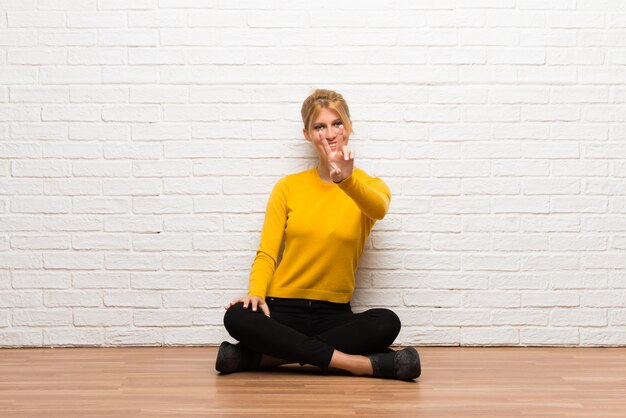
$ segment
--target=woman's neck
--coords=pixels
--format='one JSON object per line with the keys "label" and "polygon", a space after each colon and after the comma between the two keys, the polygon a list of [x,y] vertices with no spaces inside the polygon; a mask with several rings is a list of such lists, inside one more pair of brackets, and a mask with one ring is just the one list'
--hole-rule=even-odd
{"label": "woman's neck", "polygon": [[327,162],[325,161],[320,160],[317,166],[317,170],[318,174],[322,180],[326,182],[330,182],[332,181],[329,173],[329,166]]}

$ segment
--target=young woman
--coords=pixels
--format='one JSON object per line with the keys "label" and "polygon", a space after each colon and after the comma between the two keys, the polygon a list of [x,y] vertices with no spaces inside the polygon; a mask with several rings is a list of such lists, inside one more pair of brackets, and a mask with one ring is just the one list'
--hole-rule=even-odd
{"label": "young woman", "polygon": [[[381,179],[372,177],[354,166],[355,153],[347,147],[352,129],[348,106],[341,95],[332,90],[314,90],[302,105],[303,132],[305,139],[313,144],[319,156],[319,164],[315,168],[287,176],[277,182],[269,199],[259,247],[251,269],[248,296],[233,299],[226,307],[224,323],[228,333],[240,343],[234,345],[224,341],[218,351],[216,369],[223,373],[267,368],[289,363],[312,364],[324,370],[329,368],[345,370],[353,374],[407,380],[418,378],[421,371],[418,353],[411,347],[396,351],[387,348],[398,335],[401,325],[398,316],[389,309],[372,309],[356,314],[351,311],[350,302],[355,285],[355,271],[367,238],[375,222],[385,217],[390,201],[390,190]],[[279,253],[284,238],[284,250]]]}

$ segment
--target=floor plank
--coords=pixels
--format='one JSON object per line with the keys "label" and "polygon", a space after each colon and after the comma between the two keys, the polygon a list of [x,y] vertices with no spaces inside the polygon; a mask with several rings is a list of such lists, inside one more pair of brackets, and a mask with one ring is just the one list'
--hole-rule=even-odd
{"label": "floor plank", "polygon": [[286,366],[270,372],[249,372],[220,376],[214,370],[216,347],[125,347],[108,348],[0,349],[0,416],[5,417],[71,417],[137,416],[168,417],[244,416],[265,417],[293,416],[308,417],[328,416],[465,417],[626,417],[626,348],[465,348],[419,347],[424,375],[414,383],[323,373],[312,367]]}

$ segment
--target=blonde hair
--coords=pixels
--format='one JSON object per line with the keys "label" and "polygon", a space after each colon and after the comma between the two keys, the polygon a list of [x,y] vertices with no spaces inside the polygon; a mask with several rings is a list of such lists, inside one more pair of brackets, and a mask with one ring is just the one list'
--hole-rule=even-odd
{"label": "blonde hair", "polygon": [[343,124],[345,129],[348,133],[352,133],[352,127],[348,105],[342,95],[332,90],[322,89],[315,89],[305,100],[302,105],[301,112],[304,128],[310,132],[315,119],[323,108],[327,108],[337,112]]}

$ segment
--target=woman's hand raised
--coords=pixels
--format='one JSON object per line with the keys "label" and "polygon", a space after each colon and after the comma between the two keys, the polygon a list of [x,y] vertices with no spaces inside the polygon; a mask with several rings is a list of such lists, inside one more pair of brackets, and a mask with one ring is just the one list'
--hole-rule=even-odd
{"label": "woman's hand raised", "polygon": [[349,150],[345,142],[344,135],[344,127],[340,125],[336,140],[336,145],[334,151],[331,147],[322,129],[318,134],[325,153],[329,168],[329,174],[333,182],[340,182],[349,177],[352,173],[354,166],[354,161],[355,155],[354,150]]}
{"label": "woman's hand raised", "polygon": [[230,303],[225,306],[226,310],[238,303],[243,302],[243,308],[247,309],[250,304],[252,305],[252,311],[256,311],[259,307],[266,316],[270,317],[270,311],[268,306],[263,298],[256,296],[244,296],[246,297],[241,297],[233,299]]}

